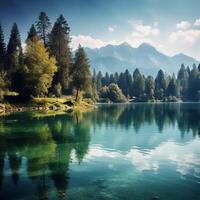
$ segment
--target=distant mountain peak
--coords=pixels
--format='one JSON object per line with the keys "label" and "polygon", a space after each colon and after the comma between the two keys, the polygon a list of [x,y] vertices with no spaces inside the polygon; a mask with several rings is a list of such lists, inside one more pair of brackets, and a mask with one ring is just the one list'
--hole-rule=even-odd
{"label": "distant mountain peak", "polygon": [[131,47],[131,45],[127,42],[123,42],[118,46],[126,46]]}
{"label": "distant mountain peak", "polygon": [[162,53],[158,51],[155,47],[148,43],[142,43],[139,47],[135,48],[126,42],[116,45],[107,45],[107,46],[95,49],[86,49],[86,53],[91,61],[91,66],[97,70],[97,71],[101,70],[103,73],[108,72],[121,72],[126,70],[133,71],[138,67],[140,71],[146,75],[151,75],[155,76],[160,68],[165,71],[169,73],[177,73],[182,63],[186,65],[192,66],[195,62],[195,64],[199,64],[199,62],[193,58],[182,53],[176,55],[171,57]]}
{"label": "distant mountain peak", "polygon": [[148,49],[146,48],[150,49],[149,48],[153,49],[157,49],[150,44],[148,43],[143,43],[139,45],[138,48],[139,49]]}

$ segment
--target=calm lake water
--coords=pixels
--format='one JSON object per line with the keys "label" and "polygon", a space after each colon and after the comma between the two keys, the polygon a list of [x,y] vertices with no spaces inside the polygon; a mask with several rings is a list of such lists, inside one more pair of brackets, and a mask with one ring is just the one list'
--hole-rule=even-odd
{"label": "calm lake water", "polygon": [[84,114],[48,116],[43,116],[39,113],[18,113],[0,117],[0,200],[20,199],[47,199],[96,200],[150,200],[154,199],[167,200],[200,200],[200,103],[171,103],[169,104],[139,104],[117,105],[100,105],[93,111]]}

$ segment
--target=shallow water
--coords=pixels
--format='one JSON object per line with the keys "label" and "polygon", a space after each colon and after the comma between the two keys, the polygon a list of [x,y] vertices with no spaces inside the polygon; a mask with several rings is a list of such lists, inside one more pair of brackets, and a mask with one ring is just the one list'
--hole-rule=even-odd
{"label": "shallow water", "polygon": [[100,105],[93,111],[83,114],[48,116],[44,117],[39,113],[19,113],[0,117],[0,199],[60,199],[85,200],[89,199],[96,200],[104,199],[121,200],[149,200],[153,199],[172,200],[200,200],[200,194],[200,103],[170,103],[168,104],[138,104]]}

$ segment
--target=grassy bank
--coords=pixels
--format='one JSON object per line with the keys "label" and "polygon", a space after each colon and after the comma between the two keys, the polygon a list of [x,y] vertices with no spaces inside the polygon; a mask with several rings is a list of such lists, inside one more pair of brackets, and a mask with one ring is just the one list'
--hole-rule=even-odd
{"label": "grassy bank", "polygon": [[21,102],[20,101],[15,99],[16,98],[8,99],[6,100],[1,103],[0,104],[0,112],[2,113],[13,112],[32,111],[47,111],[52,113],[61,112],[66,112],[71,113],[69,112],[79,111],[83,112],[93,108],[94,102],[90,99],[84,99],[80,100],[77,102],[71,97],[63,97],[61,98],[34,98]]}

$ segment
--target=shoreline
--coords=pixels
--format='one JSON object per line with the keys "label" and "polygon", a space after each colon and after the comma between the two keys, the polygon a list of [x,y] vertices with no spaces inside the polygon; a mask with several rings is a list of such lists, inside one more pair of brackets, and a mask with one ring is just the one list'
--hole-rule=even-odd
{"label": "shoreline", "polygon": [[56,113],[56,112],[71,113],[75,111],[85,112],[85,111],[89,110],[94,107],[94,103],[93,102],[86,99],[83,100],[79,102],[75,102],[71,97],[71,99],[63,98],[36,98],[26,103],[10,103],[4,102],[6,103],[0,103],[0,115],[6,114],[9,113],[26,112],[39,111],[43,111],[45,112],[52,111]]}

